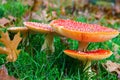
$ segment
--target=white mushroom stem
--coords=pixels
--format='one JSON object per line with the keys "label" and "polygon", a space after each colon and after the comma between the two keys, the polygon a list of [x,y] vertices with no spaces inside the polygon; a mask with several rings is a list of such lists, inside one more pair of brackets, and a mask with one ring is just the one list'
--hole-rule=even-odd
{"label": "white mushroom stem", "polygon": [[[91,69],[91,60],[85,60],[83,61],[84,69],[83,71],[86,73],[87,77],[88,75],[88,80],[92,80],[92,78],[94,75]],[[85,52],[86,51],[89,44],[89,42],[79,42],[79,45],[78,50],[81,51]]]}
{"label": "white mushroom stem", "polygon": [[49,33],[45,36],[45,40],[42,46],[41,51],[46,50],[51,52],[52,54],[55,50],[54,51],[54,46],[53,39],[54,41],[53,37],[54,39],[54,34],[53,33]]}
{"label": "white mushroom stem", "polygon": [[80,51],[84,51],[82,52],[86,51],[87,48],[89,44],[89,42],[80,42],[79,40],[79,44],[78,49]]}
{"label": "white mushroom stem", "polygon": [[84,61],[83,62],[84,67],[85,65],[84,70],[84,71],[88,69],[89,67],[90,69],[91,64],[91,60],[86,60]]}
{"label": "white mushroom stem", "polygon": [[24,46],[28,46],[29,45],[29,41],[27,39],[29,32],[23,32],[22,35],[23,33],[23,37],[22,44],[26,43],[25,44]]}
{"label": "white mushroom stem", "polygon": [[92,78],[95,74],[92,72],[91,67],[91,60],[87,60],[83,61],[83,63],[84,67],[85,66],[83,71],[85,72],[88,77],[88,80],[92,80]]}

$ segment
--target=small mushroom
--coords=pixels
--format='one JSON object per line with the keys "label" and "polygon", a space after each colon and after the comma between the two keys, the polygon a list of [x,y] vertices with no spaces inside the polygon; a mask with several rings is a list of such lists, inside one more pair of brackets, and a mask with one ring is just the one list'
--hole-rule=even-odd
{"label": "small mushroom", "polygon": [[[40,33],[46,34],[44,43],[43,44],[41,50],[51,51],[49,52],[53,53],[54,51],[54,45],[53,40],[54,32],[50,25],[42,23],[32,22],[24,22],[24,25],[30,29],[30,30]],[[48,52],[47,51],[47,53],[48,53]]]}
{"label": "small mushroom", "polygon": [[[79,44],[78,51],[72,50],[65,50],[64,53],[74,58],[76,58],[83,61],[83,64],[86,64],[84,70],[88,68],[89,68],[88,70],[90,71],[89,74],[91,71],[90,67],[91,63],[91,60],[98,60],[106,58],[110,56],[111,54],[112,56],[112,52],[108,50],[98,50],[90,51],[86,51],[87,47],[90,42],[103,42],[111,39],[117,36],[119,33],[118,31],[111,28],[109,28],[102,26],[94,24],[89,24],[78,22],[71,20],[57,19],[59,20],[53,20],[50,24],[56,33],[58,33],[66,37],[74,39],[79,41]],[[90,78],[92,77],[90,76],[89,76]]]}
{"label": "small mushroom", "polygon": [[92,71],[90,65],[91,67],[91,62],[94,60],[101,60],[109,57],[113,54],[112,53],[110,50],[106,50],[98,49],[100,50],[95,50],[83,52],[75,50],[64,50],[64,53],[69,56],[71,57],[82,61],[84,66],[85,66],[83,71],[87,72],[87,75],[89,79],[87,80],[91,80],[91,76],[92,77],[95,75],[91,73],[93,72]]}
{"label": "small mushroom", "polygon": [[82,52],[78,50],[64,50],[64,53],[73,58],[80,60],[84,62],[84,61],[88,61],[86,62],[88,63],[85,69],[89,67],[91,65],[91,61],[95,60],[99,60],[107,58],[112,55],[112,52],[110,50],[106,50],[98,49],[99,50],[94,50],[90,51]]}
{"label": "small mushroom", "polygon": [[19,32],[24,33],[28,32],[28,28],[26,27],[9,27],[7,30],[10,32],[16,33]]}

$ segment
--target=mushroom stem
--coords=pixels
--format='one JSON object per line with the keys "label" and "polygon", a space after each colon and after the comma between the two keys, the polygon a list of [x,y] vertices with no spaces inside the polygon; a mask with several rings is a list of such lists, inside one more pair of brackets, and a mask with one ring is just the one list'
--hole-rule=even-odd
{"label": "mushroom stem", "polygon": [[80,42],[79,40],[79,44],[78,49],[80,51],[84,51],[82,52],[86,51],[86,50],[88,46],[89,42]]}
{"label": "mushroom stem", "polygon": [[[29,33],[28,32],[23,32],[22,34],[23,34],[23,40],[22,40],[22,44],[24,44],[25,43],[25,46],[27,46],[29,42],[26,42],[27,41],[27,38]],[[27,44],[26,43],[27,43]]]}
{"label": "mushroom stem", "polygon": [[83,61],[83,63],[84,67],[85,66],[83,70],[86,74],[88,76],[88,80],[92,80],[92,78],[95,74],[92,72],[91,67],[91,60],[87,60]]}
{"label": "mushroom stem", "polygon": [[41,51],[45,50],[48,54],[50,52],[53,53],[54,51],[54,45],[53,41],[54,35],[53,33],[49,33],[45,36],[45,40],[42,46]]}
{"label": "mushroom stem", "polygon": [[84,67],[85,65],[84,70],[84,71],[88,69],[88,67],[89,69],[91,65],[91,61],[90,60],[87,60],[83,61],[83,63]]}

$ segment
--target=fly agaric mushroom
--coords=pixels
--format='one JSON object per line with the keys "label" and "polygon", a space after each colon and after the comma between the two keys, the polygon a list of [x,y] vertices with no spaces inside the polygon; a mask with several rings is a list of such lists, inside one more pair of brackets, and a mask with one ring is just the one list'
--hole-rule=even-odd
{"label": "fly agaric mushroom", "polygon": [[90,65],[91,67],[91,62],[94,60],[101,60],[109,57],[113,54],[112,53],[110,50],[106,50],[98,49],[100,50],[95,50],[83,52],[75,50],[64,50],[64,53],[69,56],[76,59],[80,60],[84,63],[82,64],[85,65],[85,66],[83,71],[87,72],[87,74],[89,79],[87,80],[91,80],[91,76],[92,77],[95,75],[91,74],[92,72],[91,68]]}
{"label": "fly agaric mushroom", "polygon": [[80,44],[78,50],[82,51],[86,51],[85,50],[87,47],[89,42],[101,42],[112,39],[112,38],[116,37],[119,33],[118,31],[111,28],[109,28],[95,24],[89,24],[78,22],[72,20],[68,20],[58,19],[59,20],[54,20],[50,23],[52,28],[53,28],[55,32],[67,37],[70,38],[80,41],[79,44]]}
{"label": "fly agaric mushroom", "polygon": [[30,29],[30,30],[41,33],[46,34],[45,40],[42,46],[41,50],[51,51],[49,52],[53,53],[54,52],[54,48],[53,39],[54,34],[53,30],[50,25],[42,23],[32,22],[24,22],[24,25]]}
{"label": "fly agaric mushroom", "polygon": [[73,50],[65,50],[64,53],[73,58],[83,61],[87,60],[87,64],[89,64],[85,67],[87,68],[87,66],[90,66],[91,65],[91,61],[95,60],[99,60],[107,58],[112,55],[112,52],[109,50],[104,50],[100,49],[98,50],[87,51],[83,52],[79,51],[75,50],[77,51]]}
{"label": "fly agaric mushroom", "polygon": [[[90,67],[91,63],[91,60],[98,60],[106,58],[110,56],[111,54],[112,56],[112,52],[108,50],[98,50],[90,51],[86,52],[86,48],[87,48],[89,42],[101,42],[109,40],[117,36],[119,33],[118,31],[111,28],[109,28],[102,26],[94,24],[89,24],[78,22],[73,21],[71,20],[67,20],[60,19],[56,20],[53,20],[50,24],[54,30],[56,32],[60,34],[69,38],[71,38],[79,41],[79,46],[78,51],[72,50],[65,50],[64,53],[74,58],[76,58],[83,61],[83,64],[86,64],[84,70]],[[90,71],[91,74],[91,69],[89,69]]]}

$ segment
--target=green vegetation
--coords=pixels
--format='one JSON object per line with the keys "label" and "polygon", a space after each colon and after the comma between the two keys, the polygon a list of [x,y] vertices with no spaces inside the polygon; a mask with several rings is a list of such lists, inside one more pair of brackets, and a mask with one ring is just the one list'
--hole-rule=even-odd
{"label": "green vegetation", "polygon": [[[0,6],[0,10],[3,12],[1,13],[5,15],[3,16],[6,16],[11,15],[15,17],[19,17],[23,16],[24,13],[27,8],[28,7],[24,6],[19,2],[8,1],[8,3],[6,4],[1,4]],[[2,17],[3,15],[0,16]]]}
{"label": "green vegetation", "polygon": [[[6,65],[10,75],[12,75],[21,80],[86,80],[87,78],[87,77],[82,70],[83,68],[78,60],[71,58],[63,53],[63,49],[64,50],[68,47],[61,43],[59,36],[56,36],[54,42],[55,50],[54,54],[48,56],[46,53],[40,51],[44,40],[44,35],[42,34],[36,33],[38,34],[30,34],[27,39],[29,39],[29,45],[25,46],[24,47],[21,43],[19,47],[19,48],[23,49],[22,50],[16,62],[6,64],[5,55],[0,55],[0,65],[5,64],[5,66]],[[27,9],[29,7],[25,6],[19,2],[13,2],[12,1],[8,4],[0,4],[0,18],[2,18],[4,16],[11,15],[19,18],[16,24],[22,25],[24,24],[20,22],[23,20],[20,20],[23,15]],[[112,56],[104,60],[98,61],[94,61],[92,65],[93,68],[97,69],[98,74],[92,78],[94,79],[92,80],[117,80],[117,75],[109,72],[104,69],[102,65],[102,63],[106,62],[106,60],[109,60],[114,61],[120,63],[120,59],[116,59],[114,54]],[[88,48],[88,50],[92,50],[100,48],[105,49],[109,49],[113,51],[113,54],[115,51],[114,46],[118,46],[117,53],[120,54],[120,35],[115,38],[109,41],[108,41],[101,43],[91,43]],[[86,17],[78,15],[74,15],[74,20],[81,22],[90,23],[94,23],[96,19],[88,20]],[[106,21],[107,20],[103,18],[99,20],[101,24],[112,28],[118,29],[120,26],[119,22],[112,25],[107,23]],[[68,39],[70,49],[77,49],[78,45],[78,42],[74,40],[70,39]],[[58,13],[56,13],[60,15],[60,11],[58,10],[57,9]],[[51,11],[52,10],[48,11],[51,12]],[[12,4],[14,3],[14,5]]]}

